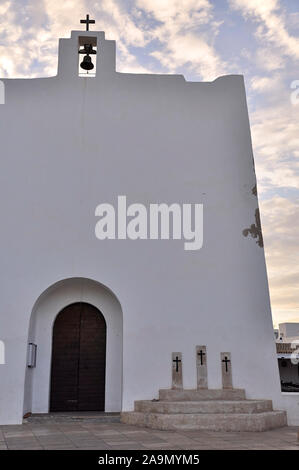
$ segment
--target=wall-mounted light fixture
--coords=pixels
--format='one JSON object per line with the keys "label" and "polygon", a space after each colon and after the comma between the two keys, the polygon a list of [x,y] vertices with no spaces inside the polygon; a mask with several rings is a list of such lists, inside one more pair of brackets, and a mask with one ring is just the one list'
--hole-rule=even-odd
{"label": "wall-mounted light fixture", "polygon": [[28,353],[27,366],[30,368],[32,368],[36,367],[36,361],[37,349],[37,345],[33,343],[29,343],[28,346]]}

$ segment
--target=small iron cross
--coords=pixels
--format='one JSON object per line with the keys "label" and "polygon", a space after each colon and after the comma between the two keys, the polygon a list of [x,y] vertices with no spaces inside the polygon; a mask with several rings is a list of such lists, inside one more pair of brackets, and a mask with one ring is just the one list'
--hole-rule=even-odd
{"label": "small iron cross", "polygon": [[175,363],[176,363],[176,371],[177,373],[179,369],[178,368],[180,362],[182,362],[178,357],[178,356],[175,357],[177,358],[172,361]]}
{"label": "small iron cross", "polygon": [[226,364],[225,365],[226,372],[228,372],[228,363],[231,362],[226,355],[225,358],[221,361]]}
{"label": "small iron cross", "polygon": [[80,20],[81,25],[82,24],[86,24],[86,31],[89,31],[89,24],[95,24],[95,20],[93,20],[89,19],[89,14],[87,14],[86,17],[86,19]]}
{"label": "small iron cross", "polygon": [[201,357],[200,358],[201,365],[203,365],[203,358],[206,354],[202,351],[204,350],[200,350],[200,352],[196,354]]}

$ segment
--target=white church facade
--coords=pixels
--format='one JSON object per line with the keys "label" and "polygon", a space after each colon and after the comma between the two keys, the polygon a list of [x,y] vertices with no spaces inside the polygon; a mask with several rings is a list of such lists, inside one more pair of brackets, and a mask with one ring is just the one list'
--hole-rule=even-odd
{"label": "white church facade", "polygon": [[[70,39],[60,39],[58,73],[55,77],[32,79],[3,79],[6,103],[0,106],[1,166],[1,286],[0,339],[5,348],[5,361],[0,366],[0,424],[21,423],[25,413],[47,413],[51,411],[94,410],[123,413],[123,421],[139,424],[152,410],[134,406],[134,402],[158,399],[168,399],[167,391],[177,394],[172,401],[189,400],[217,398],[229,401],[246,398],[252,400],[272,400],[275,411],[283,409],[271,314],[248,115],[243,77],[237,75],[223,76],[210,83],[187,82],[182,75],[162,75],[118,73],[115,68],[115,41],[106,40],[103,31],[73,31]],[[78,67],[83,57],[77,52],[87,44],[96,54],[90,56],[96,65],[90,76],[83,76]],[[169,219],[162,229],[150,222],[151,206],[169,208]],[[272,412],[270,427],[285,425],[285,412]],[[196,239],[197,245],[185,250],[184,244]],[[114,208],[114,219],[110,218],[108,208]],[[118,201],[127,203],[120,211]]]}

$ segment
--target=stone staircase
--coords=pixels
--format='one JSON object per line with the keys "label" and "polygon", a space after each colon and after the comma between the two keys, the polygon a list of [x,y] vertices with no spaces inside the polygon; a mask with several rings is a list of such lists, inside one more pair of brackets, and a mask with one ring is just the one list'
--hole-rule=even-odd
{"label": "stone staircase", "polygon": [[273,411],[271,400],[247,400],[243,389],[213,389],[191,390],[167,389],[159,391],[159,400],[151,400],[136,401],[134,411],[121,413],[121,422],[128,424],[137,425],[162,430],[198,430],[221,431],[263,431],[281,427],[287,425],[286,415],[285,411]]}

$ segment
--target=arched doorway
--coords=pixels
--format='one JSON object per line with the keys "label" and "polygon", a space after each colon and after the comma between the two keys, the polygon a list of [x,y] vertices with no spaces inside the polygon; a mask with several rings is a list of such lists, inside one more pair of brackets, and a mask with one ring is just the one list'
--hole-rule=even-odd
{"label": "arched doorway", "polygon": [[118,412],[122,410],[122,385],[123,331],[123,316],[121,304],[115,294],[106,286],[92,279],[79,277],[64,279],[49,286],[37,299],[33,307],[28,336],[28,341],[37,345],[36,368],[26,368],[23,414],[28,412],[37,413],[48,413],[50,409],[51,375],[53,336],[53,327],[58,314],[67,306],[77,303],[84,303],[94,306],[103,316],[107,325],[106,338],[106,363],[105,386],[105,412]]}
{"label": "arched doorway", "polygon": [[50,411],[105,411],[105,379],[106,357],[106,323],[102,314],[96,307],[84,302],[76,302],[64,308],[57,316],[53,328],[51,374]]}

